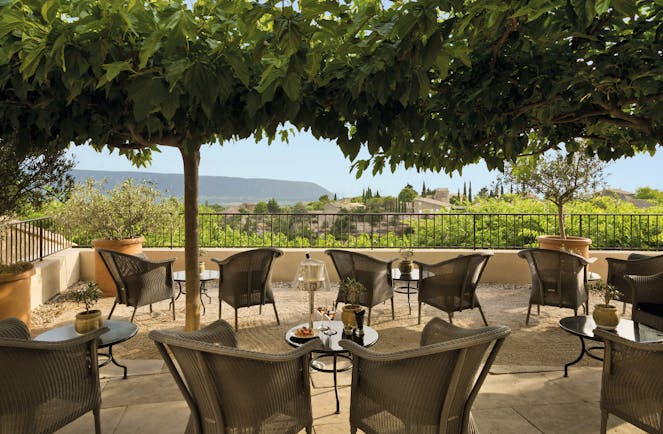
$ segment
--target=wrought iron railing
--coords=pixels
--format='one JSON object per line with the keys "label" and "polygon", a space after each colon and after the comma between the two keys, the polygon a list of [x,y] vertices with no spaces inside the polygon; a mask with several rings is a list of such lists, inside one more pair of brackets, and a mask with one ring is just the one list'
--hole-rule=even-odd
{"label": "wrought iron railing", "polygon": [[4,230],[0,235],[0,263],[9,264],[21,261],[33,262],[73,246],[64,230],[55,223],[52,218],[46,217],[8,223],[4,226]]}
{"label": "wrought iron railing", "polygon": [[[511,214],[499,213],[487,214],[453,213],[424,214],[396,213],[284,214],[200,213],[199,218],[200,247],[234,247],[247,248],[269,246],[273,247],[324,248],[392,248],[409,247],[413,248],[486,249],[519,249],[537,245],[537,235],[558,233],[557,214]],[[567,234],[592,238],[592,249],[619,250],[663,250],[663,214],[569,214],[565,221]],[[89,247],[93,238],[100,238],[99,234],[84,234],[75,232],[69,237],[58,235],[59,244],[45,240],[37,240],[11,241],[14,257],[38,259],[72,244],[81,247]],[[144,247],[184,247],[184,228],[183,215],[175,223],[145,235]],[[52,237],[60,233],[50,219],[37,219],[16,224],[30,225],[32,235],[37,230]],[[14,234],[25,232],[16,227]]]}

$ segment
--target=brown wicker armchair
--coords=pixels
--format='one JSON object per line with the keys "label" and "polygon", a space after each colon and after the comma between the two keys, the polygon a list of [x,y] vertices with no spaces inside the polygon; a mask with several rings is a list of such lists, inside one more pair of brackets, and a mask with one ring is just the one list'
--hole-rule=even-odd
{"label": "brown wicker armchair", "polygon": [[258,248],[234,254],[223,260],[212,258],[211,260],[218,264],[220,273],[219,282],[219,319],[221,319],[222,305],[224,301],[235,309],[235,330],[238,330],[238,308],[245,307],[258,305],[261,314],[263,304],[272,304],[277,322],[280,325],[273,292],[271,286],[271,272],[274,259],[279,257],[284,253],[280,250],[275,248]]}
{"label": "brown wicker armchair", "polygon": [[116,286],[117,296],[108,317],[110,319],[118,303],[134,307],[130,322],[133,322],[137,308],[148,305],[152,313],[152,304],[166,299],[171,299],[173,320],[175,320],[175,308],[172,275],[172,264],[175,260],[174,258],[163,261],[151,261],[143,255],[130,255],[104,249],[97,249]]}
{"label": "brown wicker armchair", "polygon": [[[368,308],[367,326],[371,324],[371,312],[373,307],[387,300],[391,300],[392,320],[395,318],[393,297],[394,293],[392,285],[391,274],[391,270],[394,260],[384,261],[361,253],[345,250],[329,249],[324,252],[330,256],[341,281],[346,278],[353,278],[362,284],[367,289],[359,294],[359,304]],[[335,304],[346,301],[343,294],[339,291]]]}
{"label": "brown wicker armchair", "polygon": [[608,271],[606,279],[607,283],[616,286],[623,295],[619,298],[623,303],[623,311],[625,313],[626,303],[632,303],[633,298],[631,285],[624,276],[631,275],[648,276],[663,272],[663,255],[651,256],[635,253],[628,255],[628,259],[606,258],[608,265]]}
{"label": "brown wicker armchair", "polygon": [[502,326],[468,329],[458,328],[439,318],[433,318],[423,329],[420,348],[390,353],[379,353],[365,348],[349,340],[343,340],[339,343],[353,355],[353,370],[350,411],[351,432],[355,434],[358,428],[367,433],[464,433],[477,431],[470,410],[482,384],[505,338],[510,332],[509,328]]}
{"label": "brown wicker armchair", "polygon": [[632,320],[663,331],[663,272],[649,276],[638,276],[630,275],[624,276],[631,289],[632,299]]}
{"label": "brown wicker armchair", "polygon": [[[312,432],[312,417],[309,372],[310,352],[323,346],[318,338],[295,350],[280,354],[267,354],[237,349],[235,333],[230,325],[222,320],[217,320],[200,331],[194,332],[166,331],[153,331],[148,335],[153,339],[191,410],[191,414],[186,433],[237,433],[252,432],[295,433],[305,428],[308,434]],[[171,353],[179,366],[179,371],[170,355]]]}
{"label": "brown wicker armchair", "polygon": [[0,319],[0,402],[0,433],[27,434],[52,433],[90,411],[94,411],[95,433],[100,434],[100,411],[101,397],[97,359],[97,338],[109,329],[102,328],[76,338],[60,342],[45,342],[33,341],[25,324],[16,318]]}
{"label": "brown wicker armchair", "polygon": [[663,366],[663,345],[659,343],[637,343],[618,337],[614,333],[597,328],[593,331],[595,336],[603,339],[605,345],[601,392],[601,433],[606,433],[608,416],[611,413],[647,432],[663,434],[663,376],[660,371]]}
{"label": "brown wicker armchair", "polygon": [[484,323],[487,327],[488,324],[476,294],[476,289],[481,276],[492,253],[478,253],[476,254],[464,255],[434,264],[428,264],[416,261],[420,271],[420,277],[418,295],[418,325],[421,321],[421,312],[422,304],[425,303],[447,312],[449,318],[449,322],[453,322],[453,313],[468,309],[478,308]]}
{"label": "brown wicker armchair", "polygon": [[518,256],[527,260],[531,275],[532,282],[526,322],[528,325],[532,306],[536,304],[539,315],[541,305],[554,306],[573,309],[576,316],[578,307],[582,306],[586,315],[588,311],[588,294],[586,286],[587,278],[587,265],[591,262],[581,256],[561,251],[533,248],[519,251]]}

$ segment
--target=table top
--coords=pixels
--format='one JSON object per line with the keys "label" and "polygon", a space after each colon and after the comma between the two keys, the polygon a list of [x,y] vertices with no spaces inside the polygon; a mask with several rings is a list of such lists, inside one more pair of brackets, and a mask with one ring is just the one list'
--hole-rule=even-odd
{"label": "table top", "polygon": [[[391,273],[392,280],[407,281],[418,281],[420,277],[420,270],[413,267],[412,271],[406,274],[401,272],[398,268],[392,268]],[[424,277],[428,277],[433,274],[428,271],[424,273]]]}
{"label": "table top", "polygon": [[[633,321],[628,319],[620,319],[618,326],[614,332],[620,337],[634,342],[643,343],[663,342],[663,332]],[[562,318],[559,322],[560,327],[564,330],[574,335],[596,341],[601,341],[601,339],[594,336],[593,330],[597,327],[592,316],[574,316]]]}
{"label": "table top", "polygon": [[[210,270],[206,269],[200,275],[200,281],[206,281],[219,279],[219,271],[215,270]],[[177,282],[177,281],[182,282],[186,281],[186,275],[185,271],[178,271],[173,273],[173,280]]]}
{"label": "table top", "polygon": [[[343,321],[314,321],[314,329],[324,325],[337,332],[336,334],[330,336],[318,331],[320,337],[325,349],[319,350],[315,352],[338,353],[346,352],[347,351],[339,345],[339,341],[344,338],[343,333]],[[378,340],[378,332],[374,329],[368,326],[363,326],[364,336],[362,346],[367,347],[374,345]],[[294,332],[301,327],[308,326],[308,322],[296,325],[287,331],[284,338],[288,344],[295,347],[298,347],[309,341],[297,340],[293,340]],[[348,337],[346,339],[352,339]]]}
{"label": "table top", "polygon": [[[111,329],[100,336],[99,340],[98,347],[102,348],[117,344],[125,341],[136,335],[138,328],[134,323],[122,320],[103,320],[103,326]],[[35,337],[34,340],[38,341],[57,342],[74,338],[82,335],[75,331],[73,324],[59,327],[47,331]]]}

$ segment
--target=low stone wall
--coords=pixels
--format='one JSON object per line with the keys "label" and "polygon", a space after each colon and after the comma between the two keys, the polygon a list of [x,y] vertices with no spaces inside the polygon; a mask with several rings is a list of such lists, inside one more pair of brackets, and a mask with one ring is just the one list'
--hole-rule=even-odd
{"label": "low stone wall", "polygon": [[[36,274],[32,277],[31,288],[31,304],[33,308],[43,303],[79,280],[94,280],[93,249],[69,249],[53,255],[36,264]],[[488,283],[505,283],[526,284],[530,283],[530,276],[526,261],[517,256],[518,250],[494,250],[494,256],[489,261],[481,281]],[[298,264],[305,258],[306,251],[310,251],[312,257],[323,261],[327,264],[331,281],[338,281],[338,276],[329,257],[324,254],[324,249],[283,249],[284,255],[274,262],[272,279],[276,281],[291,281],[294,277]],[[416,249],[414,259],[425,263],[434,263],[474,252],[474,250]],[[147,248],[143,250],[151,259],[158,260],[170,258],[176,258],[173,271],[184,270],[184,250],[180,249]],[[599,274],[605,278],[607,271],[606,257],[626,258],[632,251],[590,251],[590,256],[598,258],[596,262],[590,266],[590,270]],[[207,249],[206,264],[208,269],[216,269],[217,265],[209,259],[214,258],[222,259],[246,249],[211,249]],[[358,251],[385,260],[399,257],[399,249],[354,249]],[[658,254],[651,251],[652,255]]]}

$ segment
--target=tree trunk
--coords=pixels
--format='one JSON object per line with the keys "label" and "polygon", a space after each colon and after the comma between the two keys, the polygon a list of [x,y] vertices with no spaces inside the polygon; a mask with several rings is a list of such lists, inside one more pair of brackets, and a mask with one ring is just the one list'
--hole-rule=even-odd
{"label": "tree trunk", "polygon": [[198,231],[198,174],[200,155],[200,151],[198,147],[190,151],[180,147],[184,165],[184,212],[185,234],[185,257],[186,293],[185,330],[190,331],[200,330],[200,283],[198,263],[199,242]]}
{"label": "tree trunk", "polygon": [[560,237],[563,239],[567,239],[566,235],[564,222],[563,205],[564,204],[557,204],[559,225]]}

